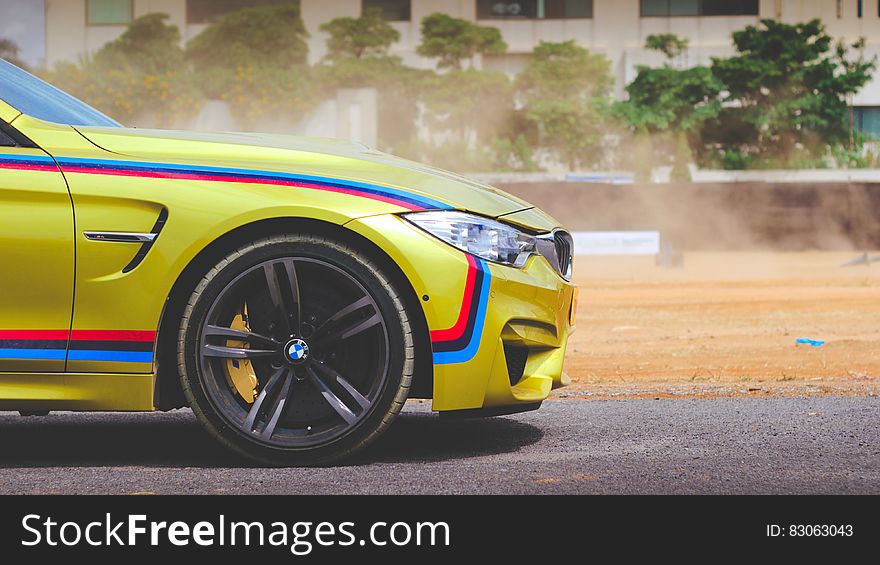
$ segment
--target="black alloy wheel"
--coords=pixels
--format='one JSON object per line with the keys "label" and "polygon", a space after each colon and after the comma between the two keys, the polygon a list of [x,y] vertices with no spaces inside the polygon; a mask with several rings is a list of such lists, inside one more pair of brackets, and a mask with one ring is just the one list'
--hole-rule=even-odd
{"label": "black alloy wheel", "polygon": [[340,242],[312,236],[281,236],[259,241],[231,254],[208,273],[194,292],[181,329],[181,369],[185,392],[200,420],[220,441],[252,459],[272,465],[325,463],[362,448],[384,430],[398,412],[408,392],[413,362],[412,335],[403,306],[393,287],[371,260]]}

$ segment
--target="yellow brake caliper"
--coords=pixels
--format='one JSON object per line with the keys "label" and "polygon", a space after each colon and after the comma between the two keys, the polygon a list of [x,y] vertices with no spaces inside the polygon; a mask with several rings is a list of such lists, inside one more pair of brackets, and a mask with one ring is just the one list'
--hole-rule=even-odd
{"label": "yellow brake caliper", "polygon": [[[228,359],[227,364],[227,370],[230,383],[246,402],[253,403],[257,396],[257,389],[258,381],[251,360],[245,359]],[[250,332],[247,320],[247,305],[245,304],[241,312],[234,317],[230,327],[236,330]],[[246,342],[234,340],[228,340],[226,346],[233,348],[250,348]]]}

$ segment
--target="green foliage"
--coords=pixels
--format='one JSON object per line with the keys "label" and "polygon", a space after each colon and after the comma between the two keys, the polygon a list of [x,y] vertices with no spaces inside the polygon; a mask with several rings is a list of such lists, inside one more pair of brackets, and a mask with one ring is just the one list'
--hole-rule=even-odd
{"label": "green foliage", "polygon": [[699,126],[704,120],[716,117],[722,108],[718,96],[725,86],[712,74],[710,68],[699,66],[682,70],[676,69],[668,65],[658,68],[642,66],[637,67],[637,76],[626,88],[629,99],[615,104],[614,111],[628,125],[634,129],[644,128],[648,132],[655,133],[668,130],[679,131],[687,131]]}
{"label": "green foliage", "polygon": [[469,21],[440,13],[435,13],[423,18],[421,25],[422,42],[417,48],[417,53],[425,57],[438,59],[438,68],[461,69],[463,60],[471,60],[478,54],[498,55],[506,52],[507,46],[497,28],[488,26],[480,26]]}
{"label": "green foliage", "polygon": [[327,41],[328,57],[332,59],[349,58],[361,59],[365,57],[386,55],[391,45],[400,40],[400,33],[384,19],[380,8],[370,8],[365,10],[359,18],[344,17],[336,18],[320,26],[320,30],[329,34]]}
{"label": "green foliage", "polygon": [[307,63],[308,48],[305,40],[309,37],[297,6],[293,4],[282,5],[248,8],[227,14],[211,25],[190,41],[187,47],[187,56],[198,70],[210,70],[218,68],[247,68],[257,62],[264,67],[289,70]]}
{"label": "green foliage", "polygon": [[517,78],[517,86],[524,97],[528,99],[541,98],[552,98],[561,99],[604,97],[610,95],[614,80],[610,72],[610,61],[602,55],[590,53],[573,40],[562,42],[540,42],[530,56],[529,62],[523,71]]}
{"label": "green foliage", "polygon": [[535,172],[541,169],[534,160],[532,147],[525,135],[521,134],[512,139],[508,138],[497,138],[492,141],[493,157],[493,170],[500,171],[531,172]]}
{"label": "green foliage", "polygon": [[28,69],[27,65],[19,58],[20,48],[15,42],[9,39],[0,38],[0,59],[3,59],[12,64],[26,70]]}
{"label": "green foliage", "polygon": [[315,67],[320,73],[323,83],[327,86],[337,88],[380,87],[388,81],[406,81],[415,82],[421,77],[432,74],[428,71],[419,71],[403,65],[400,58],[391,56],[377,56],[360,59],[344,58],[319,65]]}
{"label": "green foliage", "polygon": [[653,34],[647,37],[645,47],[647,49],[661,52],[670,61],[681,56],[687,49],[689,45],[689,40],[685,38],[681,38],[675,34],[669,33]]}
{"label": "green foliage", "polygon": [[51,83],[94,106],[103,112],[123,123],[139,118],[148,120],[157,127],[169,127],[194,116],[203,104],[203,98],[195,77],[189,73],[173,71],[159,74],[150,73],[128,66],[109,68],[85,58],[79,65],[66,62],[60,63],[44,77]]}
{"label": "green foliage", "polygon": [[743,170],[751,168],[751,163],[752,159],[750,155],[746,154],[734,149],[722,149],[721,162],[723,170]]}
{"label": "green foliage", "polygon": [[[653,163],[673,163],[672,180],[689,181],[689,162],[730,169],[779,167],[876,166],[879,157],[864,150],[865,137],[853,131],[848,99],[869,81],[877,61],[863,58],[863,40],[849,45],[835,43],[818,20],[791,25],[766,19],[733,34],[735,56],[713,59],[711,67],[678,68],[673,63],[687,50],[687,41],[672,34],[649,35],[645,46],[663,53],[668,61],[658,68],[638,67],[636,78],[627,86],[628,100],[612,104],[613,79],[607,57],[591,53],[573,41],[540,43],[513,84],[504,73],[462,68],[478,54],[501,54],[507,49],[499,30],[437,13],[423,19],[420,55],[436,59],[440,72],[411,69],[387,52],[400,35],[374,8],[355,18],[338,18],[320,26],[328,35],[328,55],[318,66],[307,66],[306,29],[293,2],[229,13],[181,49],[179,30],[162,14],[150,14],[134,20],[124,34],[78,64],[62,63],[46,75],[49,80],[123,122],[151,116],[158,126],[173,125],[197,113],[204,95],[227,100],[244,129],[263,128],[270,120],[294,123],[342,88],[376,88],[378,92],[380,146],[393,152],[457,171],[538,171],[536,150],[571,168],[606,166],[609,147],[622,125],[632,134],[622,141],[621,162],[635,170],[638,182],[648,182]],[[17,45],[0,39],[0,56],[19,65]],[[419,123],[429,126],[430,136],[418,139]]]}
{"label": "green foliage", "polygon": [[400,38],[400,33],[383,18],[381,8],[369,8],[358,18],[343,17],[334,19],[319,28],[330,35],[327,40],[328,54],[324,63],[315,68],[318,87],[325,97],[332,97],[338,88],[376,88],[378,93],[378,126],[380,147],[391,147],[415,138],[415,124],[418,118],[418,83],[421,73],[402,64],[400,58],[386,55],[390,46]]}
{"label": "green foliage", "polygon": [[604,56],[592,54],[572,41],[558,43],[542,42],[534,50],[526,67],[516,80],[517,89],[526,117],[542,131],[540,145],[551,152],[571,169],[581,166],[597,166],[603,159],[603,141],[610,128],[609,120],[610,94],[614,82],[610,72],[610,63]]}
{"label": "green foliage", "polygon": [[838,167],[851,168],[875,168],[878,164],[878,157],[871,150],[865,150],[865,144],[871,140],[869,136],[861,132],[854,132],[854,136],[852,148],[842,145],[833,146],[831,149],[831,155],[835,163]]}
{"label": "green foliage", "polygon": [[[673,167],[672,174],[673,180],[681,181],[690,179],[688,164],[691,160],[691,152],[688,146],[686,132],[694,129],[706,120],[717,116],[721,108],[718,96],[724,87],[707,67],[699,66],[687,69],[678,69],[671,65],[672,59],[678,57],[687,49],[688,41],[673,34],[648,35],[645,48],[659,51],[667,57],[667,63],[658,68],[638,66],[636,78],[626,87],[628,99],[614,104],[612,112],[636,135],[635,143],[639,156],[636,166],[641,168],[637,173],[640,182],[648,182],[653,163],[668,162],[671,152]],[[666,145],[672,145],[673,152],[664,151]]]}
{"label": "green foliage", "polygon": [[183,52],[179,45],[180,37],[178,28],[165,22],[168,16],[164,14],[149,14],[134,20],[120,37],[106,44],[91,58],[82,58],[79,64],[61,63],[46,75],[50,82],[87,102],[123,123],[135,119],[148,119],[157,126],[168,126],[194,116],[202,105],[203,98],[196,78],[186,68]]}
{"label": "green foliage", "polygon": [[510,150],[506,155],[500,155],[497,142],[508,134],[507,128],[509,114],[513,104],[513,94],[511,82],[504,73],[467,69],[453,70],[444,74],[427,73],[420,77],[418,88],[419,99],[423,106],[422,117],[430,132],[430,139],[404,147],[410,157],[425,160],[439,167],[462,172],[488,171],[493,169],[493,164],[503,160],[510,164],[505,168],[532,166],[530,152],[524,153],[520,145],[506,147]]}
{"label": "green foliage", "polygon": [[[672,154],[673,180],[682,181],[691,179],[688,164],[692,160],[692,152],[688,146],[686,133],[698,128],[704,122],[717,116],[722,109],[718,96],[724,87],[708,68],[700,66],[681,70],[666,64],[658,69],[639,65],[635,80],[627,86],[628,99],[614,104],[612,111],[633,133],[654,136],[661,146],[666,142],[674,144]],[[645,151],[645,157],[637,164],[650,170],[652,164],[668,162],[669,153],[650,151]],[[672,139],[663,140],[664,135]],[[654,158],[659,153],[659,159]]]}
{"label": "green foliage", "polygon": [[528,116],[540,125],[542,131],[541,146],[555,153],[560,161],[573,170],[583,167],[595,168],[602,164],[604,157],[604,142],[607,131],[607,106],[600,101],[564,100],[549,100],[533,102],[527,111]]}
{"label": "green foliage", "polygon": [[[792,25],[766,19],[757,26],[750,26],[732,35],[737,54],[729,58],[713,58],[712,71],[726,86],[728,94],[718,119],[707,123],[702,132],[703,161],[711,161],[713,153],[722,153],[725,163],[742,162],[754,167],[822,166],[830,150],[837,146],[849,146],[851,137],[847,99],[870,80],[877,59],[866,61],[862,54],[850,59],[850,51],[860,51],[865,43],[861,40],[849,46],[841,43],[835,45],[819,19]],[[740,155],[733,162],[728,155]]]}
{"label": "green foliage", "polygon": [[724,86],[707,67],[698,66],[686,69],[672,67],[672,60],[681,55],[687,48],[688,42],[674,34],[666,33],[658,35],[649,35],[644,48],[659,51],[665,55],[667,60],[663,67],[653,68],[642,65],[636,68],[636,77],[626,88],[628,96],[627,100],[615,103],[611,112],[637,136],[634,142],[639,155],[636,163],[638,182],[646,182],[650,180],[652,166],[656,163],[668,163],[672,156],[672,180],[676,182],[686,182],[692,179],[688,165],[694,158],[688,143],[688,133],[696,129],[707,120],[716,117],[721,110],[721,103],[718,98]]}
{"label": "green foliage", "polygon": [[373,56],[359,59],[353,58],[342,58],[315,67],[315,79],[324,98],[333,97],[338,88],[376,88],[378,95],[378,125],[380,146],[385,147],[399,146],[416,137],[416,125],[419,115],[418,103],[421,90],[420,85],[426,74],[430,75],[430,71],[421,71],[404,66],[399,58],[386,56]]}
{"label": "green foliage", "polygon": [[[686,178],[686,160],[694,153],[702,166],[720,166],[728,169],[785,167],[825,167],[831,157],[842,166],[862,166],[862,137],[852,134],[847,99],[869,81],[876,61],[866,61],[862,55],[850,56],[851,51],[860,51],[865,44],[861,40],[851,45],[835,44],[819,20],[791,25],[771,20],[762,20],[759,26],[750,26],[732,35],[737,54],[728,58],[714,58],[711,68],[674,69],[669,62],[661,68],[639,67],[636,79],[627,86],[628,100],[614,105],[614,114],[635,132],[648,132],[662,144],[673,143],[673,177]],[[663,52],[671,62],[684,47],[676,36],[666,34],[650,37],[646,46]]]}
{"label": "green foliage", "polygon": [[114,40],[104,45],[94,56],[94,64],[108,69],[124,67],[154,74],[182,71],[185,64],[184,53],[180,45],[181,36],[177,26],[167,24],[168,14],[152,13],[140,17],[132,21],[124,33]]}
{"label": "green foliage", "polygon": [[534,158],[534,142],[528,132],[520,132],[519,114],[512,112],[504,118],[489,132],[484,132],[482,137],[486,138],[490,135],[498,136],[473,144],[474,139],[466,135],[439,135],[427,140],[421,140],[414,138],[403,140],[389,148],[389,152],[410,159],[429,163],[441,168],[463,173],[492,171],[533,172],[541,170]]}
{"label": "green foliage", "polygon": [[243,129],[258,128],[269,120],[294,123],[314,108],[319,99],[319,88],[314,77],[315,73],[306,65],[308,51],[306,41],[309,35],[300,16],[299,8],[293,2],[249,8],[226,14],[189,42],[186,54],[198,73],[200,83],[206,94],[228,102]]}
{"label": "green foliage", "polygon": [[428,122],[434,132],[446,130],[452,133],[460,141],[474,140],[479,144],[488,143],[495,135],[512,105],[512,86],[505,73],[468,69],[466,70],[453,70],[444,74],[428,75],[422,82],[422,100],[425,106]]}
{"label": "green foliage", "polygon": [[249,66],[237,68],[232,80],[222,97],[230,106],[243,127],[248,130],[259,128],[259,124],[266,121],[295,123],[313,109],[319,100],[311,70],[307,67],[283,70],[266,66]]}

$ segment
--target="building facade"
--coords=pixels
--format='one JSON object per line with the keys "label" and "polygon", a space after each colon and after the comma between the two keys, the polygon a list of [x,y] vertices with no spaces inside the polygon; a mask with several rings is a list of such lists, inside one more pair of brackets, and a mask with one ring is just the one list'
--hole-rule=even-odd
{"label": "building facade", "polygon": [[[731,54],[731,33],[765,17],[792,23],[820,17],[834,36],[851,41],[864,36],[867,56],[880,55],[880,0],[219,0],[45,0],[45,57],[48,65],[94,51],[123,32],[130,19],[152,12],[164,12],[180,30],[186,42],[223,14],[247,6],[296,1],[310,35],[309,56],[312,63],[326,54],[325,35],[317,29],[323,23],[339,16],[357,17],[365,7],[379,7],[401,34],[401,39],[391,50],[409,65],[426,68],[434,63],[416,55],[421,18],[438,11],[499,28],[509,47],[507,55],[479,59],[474,63],[481,68],[502,70],[512,74],[523,68],[529,54],[540,41],[558,41],[572,39],[592,51],[605,54],[612,62],[617,97],[623,96],[624,86],[634,78],[637,64],[661,64],[661,55],[643,49],[647,35],[672,32],[689,40],[687,64],[709,64],[711,57]],[[854,98],[857,124],[880,135],[880,80],[876,79]]]}

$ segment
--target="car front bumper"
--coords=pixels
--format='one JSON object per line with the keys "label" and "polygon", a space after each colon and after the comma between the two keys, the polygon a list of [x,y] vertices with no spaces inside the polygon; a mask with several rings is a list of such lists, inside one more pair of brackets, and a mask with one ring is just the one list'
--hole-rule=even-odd
{"label": "car front bumper", "polygon": [[570,383],[562,368],[567,342],[572,332],[577,295],[576,287],[562,278],[542,256],[532,256],[522,270],[482,261],[460,251],[424,232],[398,216],[384,215],[358,219],[346,225],[378,245],[398,264],[420,298],[431,337],[433,353],[433,410],[448,411],[530,407],[546,399],[552,389]]}

